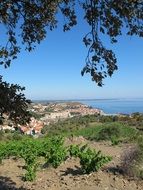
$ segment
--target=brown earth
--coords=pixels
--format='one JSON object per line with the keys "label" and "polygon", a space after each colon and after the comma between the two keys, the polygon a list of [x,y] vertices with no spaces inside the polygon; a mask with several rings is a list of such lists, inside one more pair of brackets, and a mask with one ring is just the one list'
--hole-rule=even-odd
{"label": "brown earth", "polygon": [[21,159],[17,160],[10,159],[4,160],[2,165],[0,165],[0,190],[143,190],[143,182],[131,179],[126,177],[121,174],[120,165],[123,152],[131,148],[132,145],[112,146],[106,142],[91,142],[87,141],[81,137],[77,138],[70,140],[66,140],[66,144],[77,143],[75,144],[83,143],[81,144],[87,143],[91,147],[97,150],[101,150],[105,155],[109,155],[113,157],[113,159],[108,165],[103,168],[98,172],[94,172],[89,175],[83,175],[81,171],[78,159],[69,159],[59,167],[57,169],[49,168],[44,169],[37,171],[37,176],[35,182],[26,182],[22,181],[22,178],[24,171],[23,169],[24,163]]}

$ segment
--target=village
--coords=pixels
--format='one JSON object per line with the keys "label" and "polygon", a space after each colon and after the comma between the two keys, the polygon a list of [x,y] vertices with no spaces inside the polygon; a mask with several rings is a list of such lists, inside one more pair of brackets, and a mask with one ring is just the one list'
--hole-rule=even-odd
{"label": "village", "polygon": [[[77,102],[53,102],[49,103],[32,103],[30,106],[28,111],[31,113],[31,118],[30,122],[24,125],[22,125],[18,124],[17,126],[19,130],[21,133],[29,135],[37,136],[41,134],[41,129],[42,131],[43,127],[49,125],[50,123],[54,123],[60,121],[58,120],[68,119],[68,118],[81,116],[88,115],[100,115],[104,112],[102,110],[93,108],[81,103]],[[14,131],[15,130],[15,126],[9,121],[7,121],[1,125],[0,126],[0,130],[10,130]]]}

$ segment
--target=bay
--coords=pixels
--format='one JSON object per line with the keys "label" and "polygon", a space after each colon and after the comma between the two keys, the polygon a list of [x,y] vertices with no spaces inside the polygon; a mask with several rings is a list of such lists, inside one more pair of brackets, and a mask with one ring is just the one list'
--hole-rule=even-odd
{"label": "bay", "polygon": [[97,108],[101,110],[106,114],[129,114],[137,112],[143,113],[143,98],[134,99],[136,98],[132,99],[84,99],[64,100],[35,100],[32,102],[38,103],[42,103],[59,102],[79,102],[85,104],[94,108]]}
{"label": "bay", "polygon": [[102,110],[103,110],[104,113],[111,114],[119,114],[121,113],[126,114],[130,114],[136,112],[138,112],[143,113],[143,98],[139,98],[141,99],[96,99],[80,100],[78,101],[84,104],[85,104],[94,108],[98,108]]}

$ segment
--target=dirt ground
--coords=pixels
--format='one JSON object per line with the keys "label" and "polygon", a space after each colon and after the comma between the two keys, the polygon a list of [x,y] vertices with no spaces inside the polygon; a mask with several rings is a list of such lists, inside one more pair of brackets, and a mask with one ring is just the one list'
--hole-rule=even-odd
{"label": "dirt ground", "polygon": [[26,182],[22,181],[22,178],[24,171],[23,169],[24,163],[21,159],[17,160],[10,159],[4,160],[2,165],[0,165],[0,190],[143,190],[143,182],[131,179],[126,177],[122,175],[119,168],[121,160],[121,157],[124,151],[128,150],[132,145],[112,146],[106,142],[91,142],[87,141],[81,137],[78,138],[74,138],[71,142],[71,140],[66,140],[66,144],[75,143],[77,144],[82,143],[82,144],[87,143],[91,147],[97,150],[102,150],[103,154],[112,156],[113,160],[109,164],[104,167],[98,172],[91,173],[90,175],[83,175],[81,171],[78,159],[69,159],[59,167],[56,169],[51,168],[47,168],[37,171],[37,176],[35,182]]}

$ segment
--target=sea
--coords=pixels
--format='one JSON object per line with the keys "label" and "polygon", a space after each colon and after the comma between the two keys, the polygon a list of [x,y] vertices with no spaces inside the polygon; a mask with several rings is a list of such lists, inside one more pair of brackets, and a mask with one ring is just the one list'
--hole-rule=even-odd
{"label": "sea", "polygon": [[81,103],[86,104],[89,106],[94,107],[92,108],[97,108],[101,109],[104,113],[109,114],[129,114],[137,112],[143,113],[143,98],[139,98],[141,99],[98,99],[88,100],[84,100],[80,101]]}
{"label": "sea", "polygon": [[53,101],[49,100],[39,101],[42,102],[67,102],[71,101],[72,102],[80,102],[87,105],[92,107],[93,108],[97,108],[101,110],[106,114],[129,114],[137,112],[143,113],[143,98],[129,99],[121,98],[123,99],[88,99],[80,100],[82,99],[68,100],[57,100]]}

